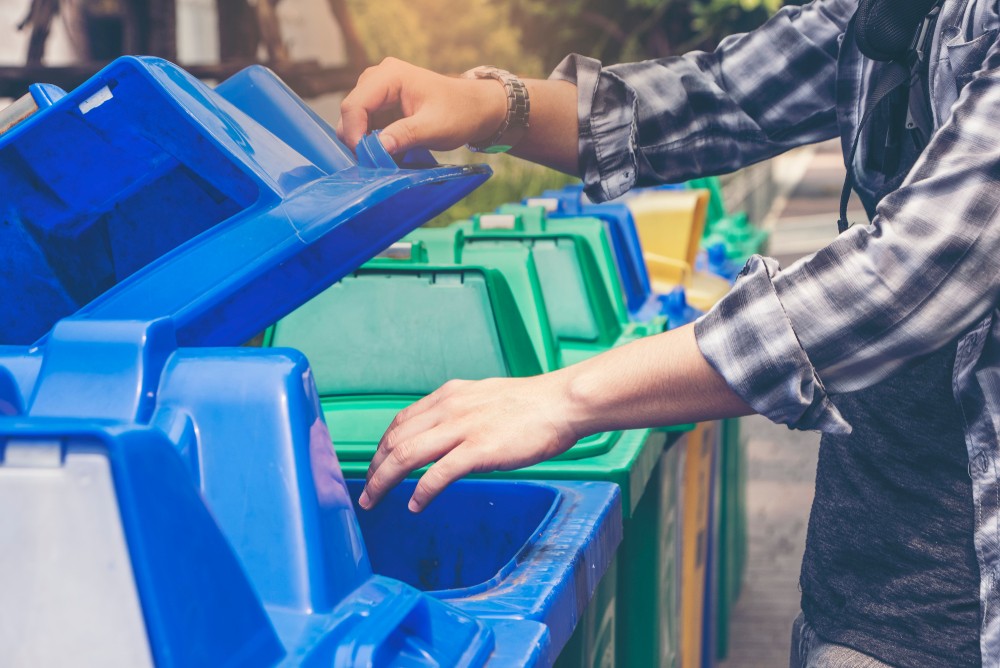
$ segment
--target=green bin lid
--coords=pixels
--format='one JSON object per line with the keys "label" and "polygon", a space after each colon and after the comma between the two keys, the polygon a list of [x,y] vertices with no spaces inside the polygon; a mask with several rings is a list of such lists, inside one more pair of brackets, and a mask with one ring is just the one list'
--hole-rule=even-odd
{"label": "green bin lid", "polygon": [[485,267],[429,264],[412,257],[380,257],[368,263],[274,325],[265,344],[299,349],[309,358],[321,396],[389,394],[426,395],[451,378],[475,379],[498,376],[527,376],[542,373],[542,367],[503,272]]}
{"label": "green bin lid", "polygon": [[464,252],[484,252],[490,249],[515,244],[530,248],[535,261],[551,326],[560,341],[580,341],[611,347],[620,335],[627,318],[621,318],[610,295],[592,246],[583,235],[573,232],[536,231],[547,225],[542,207],[520,207],[523,211],[511,213],[481,214],[470,221],[461,221],[454,226],[464,231]]}

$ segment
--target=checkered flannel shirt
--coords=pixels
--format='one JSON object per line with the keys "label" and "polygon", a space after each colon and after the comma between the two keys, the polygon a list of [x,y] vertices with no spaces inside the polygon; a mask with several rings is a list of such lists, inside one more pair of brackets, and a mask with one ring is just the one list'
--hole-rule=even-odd
{"label": "checkered flannel shirt", "polygon": [[[853,391],[877,383],[911,361],[943,346],[982,321],[996,307],[1000,293],[1000,84],[1000,49],[992,47],[981,67],[901,188],[883,200],[871,225],[856,225],[824,249],[782,270],[774,260],[756,256],[749,261],[733,291],[696,325],[697,338],[704,355],[743,399],[764,416],[796,428],[841,432],[851,429],[828,399],[828,393]],[[845,29],[856,7],[856,0],[821,0],[803,8],[787,7],[759,30],[725,39],[716,51],[603,68],[596,60],[570,55],[552,75],[579,85],[580,163],[588,194],[597,201],[615,198],[633,187],[728,172],[799,146],[839,136],[837,86],[856,85],[862,75],[838,70],[838,56]],[[857,118],[845,132],[852,140]],[[847,106],[856,110],[861,97],[855,97]],[[995,31],[980,38],[995,40]]]}

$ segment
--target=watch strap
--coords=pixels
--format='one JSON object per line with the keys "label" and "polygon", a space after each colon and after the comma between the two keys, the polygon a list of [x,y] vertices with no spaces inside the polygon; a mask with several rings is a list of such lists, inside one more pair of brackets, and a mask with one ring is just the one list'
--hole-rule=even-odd
{"label": "watch strap", "polygon": [[503,121],[497,131],[485,141],[467,144],[468,148],[474,152],[499,153],[509,151],[523,138],[529,126],[530,104],[527,87],[521,79],[508,71],[493,67],[484,66],[475,68],[463,74],[463,78],[478,79],[494,79],[504,87],[507,98],[507,110]]}

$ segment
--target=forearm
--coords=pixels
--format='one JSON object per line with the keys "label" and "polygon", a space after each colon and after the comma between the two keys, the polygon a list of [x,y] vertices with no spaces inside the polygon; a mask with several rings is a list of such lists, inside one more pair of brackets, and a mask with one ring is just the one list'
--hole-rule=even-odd
{"label": "forearm", "polygon": [[702,355],[697,343],[693,324],[631,343],[557,372],[565,386],[578,432],[587,434],[612,430],[670,425],[744,415],[754,412],[729,387]]}

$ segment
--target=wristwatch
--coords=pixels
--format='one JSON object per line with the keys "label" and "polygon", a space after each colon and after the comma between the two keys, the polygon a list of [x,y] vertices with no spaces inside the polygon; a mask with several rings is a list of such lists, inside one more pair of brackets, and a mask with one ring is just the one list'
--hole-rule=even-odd
{"label": "wristwatch", "polygon": [[462,77],[468,79],[496,79],[504,88],[507,95],[507,111],[503,122],[495,134],[483,142],[467,145],[470,151],[488,153],[503,153],[511,150],[524,135],[529,126],[530,103],[527,89],[523,81],[508,71],[491,66],[480,66],[465,72]]}

